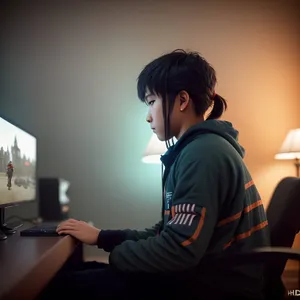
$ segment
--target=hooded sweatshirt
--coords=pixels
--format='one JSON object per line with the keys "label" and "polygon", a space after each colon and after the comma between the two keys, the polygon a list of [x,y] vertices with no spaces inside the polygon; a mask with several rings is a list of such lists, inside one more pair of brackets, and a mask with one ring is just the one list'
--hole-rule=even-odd
{"label": "hooded sweatshirt", "polygon": [[[163,193],[162,220],[151,228],[142,231],[132,230],[101,230],[98,239],[98,247],[110,252],[109,261],[112,267],[125,272],[165,273],[193,270],[195,277],[216,287],[216,284],[226,289],[236,290],[239,281],[241,287],[246,281],[251,283],[249,288],[258,287],[262,279],[262,270],[252,266],[232,267],[221,271],[215,266],[205,264],[205,258],[236,251],[248,251],[258,247],[269,246],[268,224],[262,201],[251,176],[243,161],[244,149],[238,142],[238,133],[229,122],[216,120],[206,120],[188,129],[175,145],[169,148],[161,160],[165,168],[163,179]],[[229,287],[234,277],[237,281],[234,286]]]}

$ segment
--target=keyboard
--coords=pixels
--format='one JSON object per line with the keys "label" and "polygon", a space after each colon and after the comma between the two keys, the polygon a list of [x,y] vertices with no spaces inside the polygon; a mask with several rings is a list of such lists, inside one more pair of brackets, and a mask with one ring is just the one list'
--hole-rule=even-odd
{"label": "keyboard", "polygon": [[46,236],[44,237],[55,236],[59,236],[57,232],[56,231],[58,223],[52,223],[48,224],[42,223],[43,224],[39,224],[27,229],[20,231],[20,236],[28,236],[37,237],[42,236],[40,237]]}

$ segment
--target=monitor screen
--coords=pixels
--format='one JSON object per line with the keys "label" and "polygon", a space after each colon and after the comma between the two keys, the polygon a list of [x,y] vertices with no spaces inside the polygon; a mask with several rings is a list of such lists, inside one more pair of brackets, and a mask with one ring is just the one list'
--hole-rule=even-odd
{"label": "monitor screen", "polygon": [[27,201],[31,201],[36,199],[36,176],[37,142],[35,137],[7,121],[0,116],[0,207],[7,206]]}

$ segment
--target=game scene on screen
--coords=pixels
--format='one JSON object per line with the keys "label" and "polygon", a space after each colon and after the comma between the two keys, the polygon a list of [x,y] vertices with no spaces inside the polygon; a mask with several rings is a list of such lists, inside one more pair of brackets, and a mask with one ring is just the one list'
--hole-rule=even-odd
{"label": "game scene on screen", "polygon": [[34,200],[36,196],[36,138],[0,117],[0,205],[29,200],[27,201]]}

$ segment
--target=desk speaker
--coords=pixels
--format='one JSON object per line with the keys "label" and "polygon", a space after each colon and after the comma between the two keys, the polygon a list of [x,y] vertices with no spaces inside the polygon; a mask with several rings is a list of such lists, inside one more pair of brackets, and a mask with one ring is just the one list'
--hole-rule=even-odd
{"label": "desk speaker", "polygon": [[56,178],[39,178],[39,216],[43,222],[52,221],[61,221],[69,218],[69,199],[66,193],[69,187],[70,183],[64,179]]}

